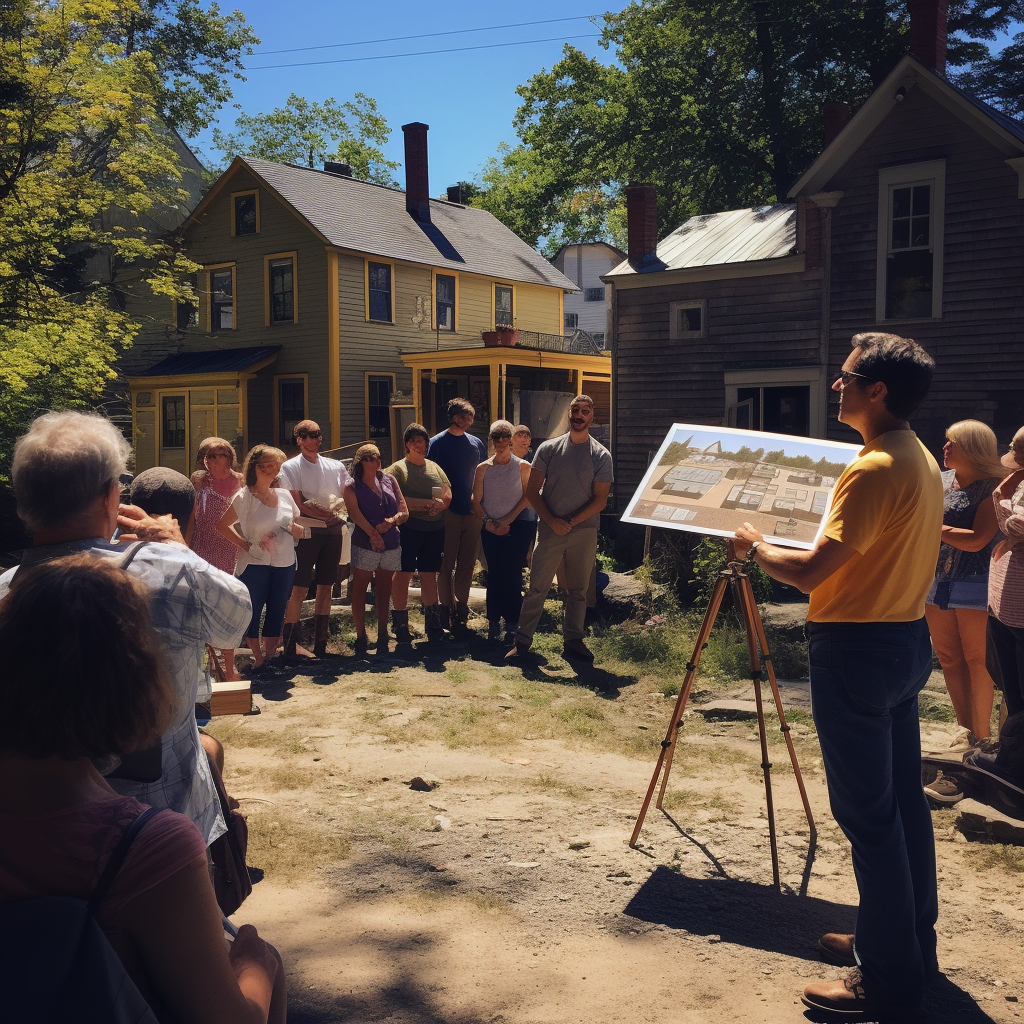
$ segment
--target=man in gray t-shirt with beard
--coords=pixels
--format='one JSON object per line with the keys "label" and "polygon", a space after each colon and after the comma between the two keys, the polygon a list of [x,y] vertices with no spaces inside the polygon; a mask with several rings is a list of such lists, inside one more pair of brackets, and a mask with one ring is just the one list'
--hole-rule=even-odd
{"label": "man in gray t-shirt with beard", "polygon": [[601,512],[606,505],[613,477],[610,452],[588,434],[594,415],[594,402],[587,394],[574,398],[569,411],[569,432],[541,444],[534,456],[527,495],[540,520],[538,545],[534,552],[529,589],[523,605],[513,647],[505,657],[510,662],[527,654],[557,567],[564,556],[566,571],[566,597],[563,621],[563,656],[592,663],[593,655],[584,642],[587,589],[596,560],[597,536]]}

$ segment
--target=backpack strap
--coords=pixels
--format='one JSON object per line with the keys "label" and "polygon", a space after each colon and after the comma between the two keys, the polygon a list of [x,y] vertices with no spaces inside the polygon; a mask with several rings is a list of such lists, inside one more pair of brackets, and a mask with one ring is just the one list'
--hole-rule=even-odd
{"label": "backpack strap", "polygon": [[126,571],[142,547],[150,541],[143,540],[130,545],[119,567]]}
{"label": "backpack strap", "polygon": [[148,807],[136,817],[124,831],[120,840],[109,858],[98,882],[88,903],[90,912],[95,913],[98,906],[102,901],[127,855],[135,839],[149,820],[160,812],[160,808]]}

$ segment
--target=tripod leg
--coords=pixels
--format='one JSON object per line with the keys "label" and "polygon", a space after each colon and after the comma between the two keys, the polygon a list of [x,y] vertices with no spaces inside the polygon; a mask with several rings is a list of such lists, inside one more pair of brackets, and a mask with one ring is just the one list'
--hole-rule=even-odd
{"label": "tripod leg", "polygon": [[634,849],[641,830],[656,786],[664,764],[664,776],[656,807],[661,808],[682,716],[701,657],[720,607],[730,575],[724,571],[717,583],[700,629],[681,689],[661,748],[654,772],[628,845]]}
{"label": "tripod leg", "polygon": [[734,594],[743,619],[747,639],[758,724],[765,789],[773,878],[776,889],[781,887],[771,779],[771,764],[769,760],[761,688],[761,678],[759,642],[752,619],[753,594],[749,579],[746,575],[738,572],[734,579]]}
{"label": "tripod leg", "polygon": [[791,735],[791,731],[785,716],[772,660],[762,620],[754,598],[749,578],[746,578],[746,587],[749,591],[749,603],[751,618],[763,656],[772,693],[780,723],[780,730],[784,736],[809,828],[812,844],[816,839],[816,828]]}

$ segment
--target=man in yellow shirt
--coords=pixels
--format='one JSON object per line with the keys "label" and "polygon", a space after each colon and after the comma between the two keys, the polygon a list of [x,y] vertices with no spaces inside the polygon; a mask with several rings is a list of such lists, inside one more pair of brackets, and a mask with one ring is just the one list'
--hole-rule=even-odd
{"label": "man in yellow shirt", "polygon": [[831,510],[812,551],[770,545],[749,523],[736,531],[736,553],[750,554],[769,575],[811,594],[807,625],[813,715],[822,751],[833,815],[850,841],[860,897],[856,936],[826,934],[819,945],[837,961],[857,964],[840,980],[807,985],[802,1001],[814,1009],[875,1018],[878,1013],[912,1014],[923,1004],[926,976],[935,966],[937,902],[934,841],[929,807],[921,785],[918,695],[931,673],[931,646],[923,610],[937,559],[942,523],[942,486],[939,468],[906,422],[927,395],[935,363],[916,342],[892,335],[870,333],[853,336],[852,350],[832,388],[839,393],[839,419],[861,434],[865,446],[837,481]]}

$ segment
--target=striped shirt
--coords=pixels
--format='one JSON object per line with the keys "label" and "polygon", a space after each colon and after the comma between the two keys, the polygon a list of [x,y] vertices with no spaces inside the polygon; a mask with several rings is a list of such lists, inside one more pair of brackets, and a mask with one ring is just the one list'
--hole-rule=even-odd
{"label": "striped shirt", "polygon": [[[207,642],[218,649],[234,648],[251,620],[252,606],[245,584],[209,564],[189,549],[177,544],[147,543],[140,548],[128,571],[149,586],[153,623],[162,640],[176,696],[173,722],[162,738],[161,777],[155,782],[143,783],[120,779],[108,780],[116,791],[151,806],[168,808],[188,816],[198,827],[208,845],[226,831],[214,782],[200,741],[194,713],[199,677]],[[27,549],[23,556],[22,566],[84,551],[121,561],[127,548],[98,538]],[[16,568],[0,575],[0,597],[6,595]]]}
{"label": "striped shirt", "polygon": [[989,568],[988,600],[991,614],[1005,625],[1024,629],[1024,481],[1017,488],[1011,499],[996,500],[993,494],[998,528],[1012,547],[997,559],[994,555]]}

